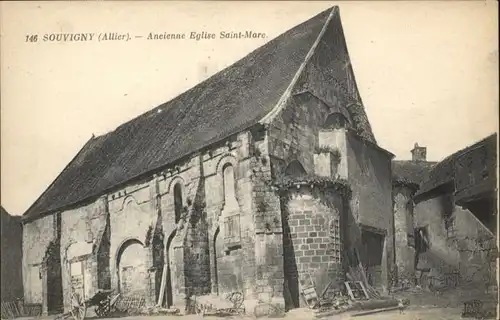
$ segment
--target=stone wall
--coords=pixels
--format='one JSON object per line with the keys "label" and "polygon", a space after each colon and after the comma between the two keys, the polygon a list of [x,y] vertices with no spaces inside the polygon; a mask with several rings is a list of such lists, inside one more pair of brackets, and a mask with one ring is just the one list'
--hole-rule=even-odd
{"label": "stone wall", "polygon": [[[121,261],[123,256],[128,257],[127,250],[138,250],[136,258],[132,261],[126,261],[132,265],[125,267],[132,268],[130,272],[131,276],[138,278],[134,282],[143,281],[146,285],[141,289],[137,287],[142,292],[134,291],[133,295],[140,295],[146,298],[148,305],[154,304],[155,292],[155,275],[150,271],[153,266],[151,244],[151,239],[156,226],[157,218],[156,205],[152,194],[155,187],[156,179],[149,180],[131,185],[126,187],[108,195],[110,222],[110,268],[112,288],[119,288],[123,291],[123,281],[120,274],[123,270],[121,266]],[[134,243],[142,247],[139,250]],[[121,292],[125,295],[128,293]]]}
{"label": "stone wall", "polygon": [[98,243],[106,227],[106,205],[105,200],[101,198],[93,203],[69,210],[60,213],[61,219],[60,255],[63,296],[65,310],[69,310],[71,306],[71,297],[72,289],[70,263],[77,261],[82,261],[84,271],[85,285],[84,293],[86,298],[92,297],[98,289],[98,272],[97,268],[98,262],[94,254],[93,246]]}
{"label": "stone wall", "polygon": [[43,295],[42,274],[41,266],[47,248],[50,242],[55,239],[56,235],[55,233],[54,216],[50,215],[24,224],[23,229],[23,261],[22,265],[23,271],[24,300],[28,303],[42,303],[44,299]]}
{"label": "stone wall", "polygon": [[[278,196],[263,183],[256,181],[270,180],[279,181],[284,175],[288,165],[294,162],[300,163],[306,174],[314,175],[318,171],[316,165],[319,160],[315,156],[316,150],[319,146],[319,134],[329,114],[344,110],[337,100],[328,105],[322,99],[308,91],[290,97],[286,106],[276,117],[269,126],[264,141],[263,154],[269,156],[269,165],[263,166],[263,171],[256,174],[255,190],[256,208],[263,207],[258,203],[266,203],[265,210],[257,210],[258,217],[266,217],[267,221],[263,223],[271,228],[269,232],[275,234],[274,242],[278,243],[281,238],[281,244],[269,249],[272,254],[274,250],[276,255],[283,255],[285,259],[293,259],[287,249],[283,248],[283,243],[287,241],[281,233],[288,231],[288,226],[282,224],[282,210]],[[283,261],[279,262],[273,261],[274,269],[264,276],[273,276],[275,283],[271,285],[277,290],[284,281]],[[330,90],[325,87],[315,93],[320,94]],[[256,224],[257,229],[263,227],[257,219]],[[280,291],[277,297],[281,297],[284,293]],[[326,164],[325,171],[331,172]]]}
{"label": "stone wall", "polygon": [[[207,210],[210,228],[210,260],[212,292],[224,295],[234,291],[239,291],[243,293],[247,310],[251,313],[258,300],[268,300],[275,296],[281,297],[282,288],[281,261],[265,259],[270,256],[281,256],[281,229],[280,220],[272,219],[279,215],[279,201],[266,185],[266,181],[270,176],[270,165],[264,138],[259,132],[243,132],[237,136],[235,141],[223,147],[214,148],[204,161],[204,169],[207,200]],[[232,166],[234,179],[234,196],[227,199],[224,190],[224,170],[228,165]]]}
{"label": "stone wall", "polygon": [[333,282],[332,288],[340,289],[341,285],[345,279],[342,263],[343,237],[341,230],[343,207],[343,201],[341,196],[332,191],[309,185],[300,187],[300,189],[291,189],[283,199],[284,245],[284,266],[287,291],[285,297],[287,297],[287,308],[307,306],[299,294],[300,282],[304,287],[312,278],[317,292],[321,292],[329,283]]}
{"label": "stone wall", "polygon": [[351,132],[346,132],[347,146],[347,153],[348,181],[352,188],[352,199],[350,203],[350,213],[355,224],[350,224],[350,229],[348,242],[349,246],[356,247],[360,253],[362,230],[352,230],[360,228],[379,234],[383,237],[383,252],[381,264],[382,289],[389,289],[389,276],[394,264],[394,244],[393,240],[394,220],[392,200],[392,179],[391,164],[392,154],[366,141],[361,139]]}
{"label": "stone wall", "polygon": [[[443,285],[443,281],[448,281],[447,286],[465,285],[472,284],[481,286],[493,283],[496,271],[494,263],[494,236],[475,218],[471,212],[454,205],[452,195],[442,195],[418,203],[415,208],[416,226],[427,229],[429,246],[425,252],[419,255],[417,271],[425,270],[421,280],[425,286],[432,282],[436,286]],[[450,217],[453,222],[445,223],[446,217]],[[450,279],[456,273],[460,274]]]}
{"label": "stone wall", "polygon": [[[363,230],[373,231],[383,237],[381,264],[383,288],[389,288],[389,271],[393,268],[394,258],[391,162],[393,155],[372,143],[365,140],[373,140],[364,111],[356,110],[348,107],[359,98],[355,92],[350,96],[339,84],[330,82],[334,77],[328,73],[329,68],[322,69],[318,66],[332,63],[331,54],[324,52],[312,59],[284,108],[275,116],[268,129],[269,153],[271,160],[273,178],[278,179],[283,176],[288,165],[297,160],[301,164],[308,175],[315,174],[328,177],[341,177],[347,179],[352,187],[353,197],[346,211],[346,220],[343,227],[347,228],[349,236],[346,240],[346,250],[357,249],[362,252],[362,238]],[[347,122],[346,127],[334,129],[325,127],[327,120],[331,114],[341,114]],[[322,147],[327,147],[339,155],[341,159],[334,159],[334,152],[322,152]],[[345,51],[338,53],[345,56]],[[359,133],[366,139],[359,138]],[[320,51],[325,50],[324,45]]]}
{"label": "stone wall", "polygon": [[192,209],[192,213],[189,220],[186,224],[188,231],[186,242],[185,241],[186,255],[184,265],[186,276],[186,280],[187,296],[209,294],[211,290],[210,269],[209,240],[209,228],[207,220],[206,209],[204,177],[200,177],[197,189],[193,199]]}
{"label": "stone wall", "polygon": [[[246,300],[250,301],[277,295],[281,297],[282,287],[281,233],[279,199],[273,192],[264,190],[266,181],[270,175],[270,163],[254,156],[253,135],[249,132],[244,132],[202,154],[194,155],[153,176],[120,188],[93,202],[62,212],[61,258],[67,260],[67,250],[79,252],[85,279],[85,295],[90,296],[99,288],[109,287],[120,290],[120,258],[132,243],[135,250],[140,250],[137,263],[143,270],[143,282],[147,284],[142,294],[150,305],[158,301],[162,280],[168,290],[162,300],[183,310],[186,303],[185,298],[192,294],[206,294],[211,291],[223,294],[233,291],[243,291]],[[227,217],[239,217],[239,243],[227,252],[224,237]],[[222,170],[227,163],[234,167],[235,201],[231,206],[225,200]],[[176,224],[173,189],[178,182],[182,187],[182,219]],[[273,218],[273,234],[265,233],[267,213],[273,212],[279,218],[277,224]],[[66,262],[63,266],[63,280],[65,291],[65,304],[68,305],[69,269]],[[271,205],[257,217],[254,213],[257,203],[256,197]],[[153,247],[155,236],[163,240],[163,258]],[[235,274],[234,270],[239,270],[239,280],[237,286],[225,286]],[[220,233],[224,250],[216,250],[216,237]],[[42,219],[27,225],[32,228],[46,221]],[[254,189],[254,179],[261,189]],[[273,261],[262,259],[258,257],[272,257]],[[261,138],[257,145],[265,146]],[[162,274],[165,270],[170,273],[168,277]],[[30,252],[29,257],[37,258]],[[162,266],[162,258],[166,266]]]}
{"label": "stone wall", "polygon": [[395,185],[393,190],[394,222],[395,253],[395,257],[397,269],[397,280],[401,283],[406,282],[413,285],[415,278],[415,239],[414,230],[415,226],[413,214],[413,203],[412,196],[414,193],[414,189],[404,185]]}
{"label": "stone wall", "polygon": [[319,145],[318,140],[318,134],[327,118],[329,113],[337,111],[340,106],[329,106],[313,95],[309,93],[305,93],[292,97],[287,106],[273,121],[268,130],[269,154],[273,159],[273,175],[279,176],[291,161],[296,160],[300,162],[304,168],[306,172],[311,174],[315,172],[314,154],[316,149]]}
{"label": "stone wall", "polygon": [[255,288],[257,300],[282,305],[284,304],[283,295],[284,276],[283,263],[283,231],[280,199],[278,194],[274,191],[270,184],[273,178],[272,164],[270,154],[269,143],[270,139],[268,134],[260,137],[258,133],[255,133],[255,144],[259,154],[252,161],[253,180],[252,203],[254,215],[255,241],[255,260],[256,283]]}

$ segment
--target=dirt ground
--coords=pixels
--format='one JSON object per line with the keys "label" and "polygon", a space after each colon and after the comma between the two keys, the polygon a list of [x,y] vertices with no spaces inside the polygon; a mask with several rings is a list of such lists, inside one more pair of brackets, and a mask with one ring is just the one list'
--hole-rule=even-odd
{"label": "dirt ground", "polygon": [[[461,319],[461,309],[457,308],[432,308],[412,307],[401,313],[398,311],[392,311],[362,316],[354,317],[350,314],[344,314],[327,317],[321,319],[330,320],[358,319],[361,320],[390,320],[394,319],[403,320],[444,320]],[[199,316],[193,315],[179,316],[143,316],[109,319],[112,320],[182,320],[198,320],[203,319]],[[221,320],[240,319],[244,320],[249,319],[256,319],[251,317],[205,317],[206,320]],[[288,314],[283,318],[279,318],[286,320],[303,320],[308,319],[296,314]],[[262,320],[267,318],[258,318]]]}
{"label": "dirt ground", "polygon": [[[482,300],[485,307],[493,312],[497,303],[496,297],[494,293],[487,295],[476,293],[470,290],[462,290],[456,289],[445,292],[410,292],[395,294],[393,298],[404,298],[410,300],[410,304],[401,314],[399,310],[388,311],[360,316],[354,316],[355,312],[344,313],[321,318],[327,320],[342,320],[346,319],[373,320],[390,320],[394,319],[403,320],[438,320],[467,319],[461,317],[464,305],[463,301],[474,299]],[[197,320],[203,319],[197,315],[187,315],[185,316],[132,316],[116,318],[105,318],[108,320]],[[314,319],[313,315],[305,309],[296,309],[288,313],[283,317],[273,319],[295,320],[305,320]],[[208,320],[257,319],[254,317],[217,317],[207,316],[202,318]],[[19,319],[20,320],[54,320],[54,317],[41,317],[43,318]],[[494,315],[486,319],[498,319]],[[270,319],[263,316],[261,319]],[[85,319],[91,320],[92,318]]]}
{"label": "dirt ground", "polygon": [[[444,320],[461,319],[461,308],[418,307],[413,307],[411,306],[400,313],[400,310],[383,312],[380,313],[354,317],[349,313],[321,318],[327,320],[343,320],[347,319],[372,320],[428,320]],[[106,318],[109,320],[198,320],[203,319],[199,316],[195,315],[187,315],[185,316],[134,316],[119,318]],[[256,319],[252,317],[210,317],[204,317],[205,320],[234,320],[238,319],[245,320]],[[300,320],[313,319],[313,318],[302,316],[299,314],[288,314],[283,318],[279,318],[277,319],[290,320]],[[261,319],[271,319],[269,318],[258,318]]]}

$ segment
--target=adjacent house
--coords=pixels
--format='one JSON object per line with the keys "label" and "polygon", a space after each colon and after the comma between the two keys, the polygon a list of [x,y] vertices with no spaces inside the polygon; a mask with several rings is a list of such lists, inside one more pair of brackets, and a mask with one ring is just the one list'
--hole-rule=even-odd
{"label": "adjacent house", "polygon": [[497,223],[497,134],[495,133],[468,147],[458,151],[437,163],[427,162],[425,158],[426,148],[415,145],[412,161],[400,161],[393,164],[394,173],[395,195],[394,201],[396,244],[396,262],[400,278],[414,279],[420,284],[426,286],[469,286],[473,288],[481,287],[487,291],[496,286],[496,259],[498,255],[498,249],[496,245]]}

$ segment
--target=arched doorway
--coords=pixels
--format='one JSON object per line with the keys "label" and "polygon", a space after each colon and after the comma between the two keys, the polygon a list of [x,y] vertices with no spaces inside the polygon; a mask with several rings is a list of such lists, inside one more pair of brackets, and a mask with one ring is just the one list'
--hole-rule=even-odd
{"label": "arched doorway", "polygon": [[146,253],[146,249],[140,241],[135,239],[132,239],[125,242],[121,247],[118,256],[117,268],[119,281],[119,289],[121,294],[125,296],[141,295],[146,296],[148,286],[146,261],[147,257]]}

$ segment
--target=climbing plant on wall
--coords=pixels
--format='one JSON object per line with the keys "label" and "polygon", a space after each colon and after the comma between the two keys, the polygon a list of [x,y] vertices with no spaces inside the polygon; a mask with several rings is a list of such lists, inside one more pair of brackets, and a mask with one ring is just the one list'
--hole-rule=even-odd
{"label": "climbing plant on wall", "polygon": [[150,225],[148,228],[147,232],[146,233],[145,240],[144,242],[145,246],[149,246],[151,243],[153,232],[153,226]]}
{"label": "climbing plant on wall", "polygon": [[274,183],[273,185],[276,191],[278,191],[282,197],[286,196],[290,190],[302,186],[314,186],[318,187],[322,189],[328,189],[333,190],[340,194],[343,199],[350,200],[352,196],[352,191],[350,185],[347,180],[334,178],[324,177],[313,175],[307,175],[299,178],[291,177],[284,177]]}
{"label": "climbing plant on wall", "polygon": [[333,160],[338,163],[341,159],[341,153],[338,148],[336,148],[329,146],[320,146],[315,149],[317,154],[326,153],[330,153],[332,157],[332,161]]}
{"label": "climbing plant on wall", "polygon": [[42,261],[44,265],[51,265],[54,263],[59,263],[60,261],[60,252],[58,242],[55,238],[54,240],[50,241],[46,249],[43,260]]}
{"label": "climbing plant on wall", "polygon": [[203,201],[195,201],[192,208],[193,212],[190,217],[190,223],[193,225],[191,226],[195,226],[202,216],[206,207],[206,203]]}

